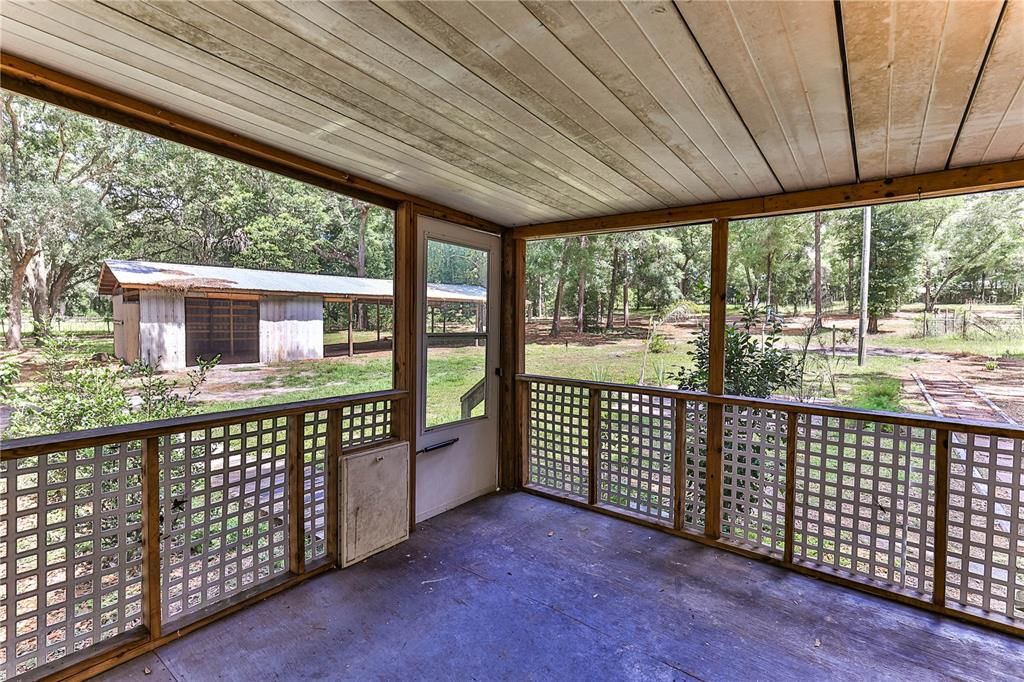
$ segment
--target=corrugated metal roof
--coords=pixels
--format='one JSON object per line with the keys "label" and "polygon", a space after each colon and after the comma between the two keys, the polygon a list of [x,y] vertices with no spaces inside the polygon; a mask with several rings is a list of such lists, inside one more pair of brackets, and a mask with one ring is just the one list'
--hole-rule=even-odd
{"label": "corrugated metal roof", "polygon": [[[392,280],[250,269],[243,268],[107,259],[100,276],[99,294],[111,295],[117,285],[123,288],[163,288],[210,292],[218,291],[287,294],[308,294],[363,299],[392,299],[394,289]],[[459,302],[486,302],[486,288],[481,286],[428,283],[427,290],[429,300]]]}

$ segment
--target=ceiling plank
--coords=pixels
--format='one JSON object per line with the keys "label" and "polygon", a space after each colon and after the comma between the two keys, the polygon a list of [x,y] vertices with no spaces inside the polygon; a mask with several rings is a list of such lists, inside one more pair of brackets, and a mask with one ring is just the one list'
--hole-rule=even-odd
{"label": "ceiling plank", "polygon": [[830,2],[775,2],[717,3],[678,1],[676,5],[785,190],[796,190],[825,185],[853,182],[855,175],[835,14]]}
{"label": "ceiling plank", "polygon": [[4,87],[125,126],[134,128],[178,142],[216,153],[340,192],[387,206],[394,206],[401,201],[418,204],[456,221],[488,231],[499,232],[504,228],[492,222],[418,196],[412,195],[313,161],[208,123],[177,114],[135,98],[82,80],[3,52],[0,56],[0,74],[4,79]]}
{"label": "ceiling plank", "polygon": [[849,67],[851,95],[861,177],[869,179],[943,169],[954,141],[999,14],[1000,0],[984,0],[976,2],[908,2],[892,1],[850,2],[841,4]]}
{"label": "ceiling plank", "polygon": [[1024,156],[1024,1],[1010,0],[1006,5],[986,63],[951,159],[953,167],[983,163],[990,163]]}

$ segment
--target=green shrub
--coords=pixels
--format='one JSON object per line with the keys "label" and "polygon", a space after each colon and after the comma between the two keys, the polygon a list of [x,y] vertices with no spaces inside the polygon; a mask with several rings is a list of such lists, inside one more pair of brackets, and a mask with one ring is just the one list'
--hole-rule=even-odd
{"label": "green shrub", "polygon": [[[781,329],[777,322],[769,330],[762,341],[750,333],[750,327],[758,323],[756,310],[750,309],[743,312],[743,328],[739,328],[734,324],[726,328],[725,349],[725,392],[729,394],[756,397],[768,397],[777,391],[794,387],[800,379],[802,368],[795,357],[777,345],[781,339]],[[675,376],[681,389],[707,391],[710,360],[709,347],[709,331],[702,326],[696,337],[690,342],[694,349],[688,353],[694,358],[694,367],[691,371],[683,367]]]}
{"label": "green shrub", "polygon": [[672,345],[666,336],[662,334],[656,334],[651,337],[649,344],[649,352],[656,354],[666,353],[672,351]]}
{"label": "green shrub", "polygon": [[901,381],[895,378],[884,376],[872,376],[866,378],[855,386],[851,394],[849,402],[850,406],[863,409],[897,412],[902,411],[901,398]]}

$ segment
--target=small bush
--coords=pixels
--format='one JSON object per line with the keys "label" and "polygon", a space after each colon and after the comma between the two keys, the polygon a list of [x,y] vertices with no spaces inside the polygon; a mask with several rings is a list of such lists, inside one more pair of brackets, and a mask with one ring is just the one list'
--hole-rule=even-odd
{"label": "small bush", "polygon": [[990,360],[985,363],[985,369],[991,371],[998,369],[998,363],[994,360]]}
{"label": "small bush", "polygon": [[897,412],[902,411],[901,399],[901,382],[897,379],[891,377],[880,376],[876,377],[869,377],[855,386],[850,397],[850,406],[863,409]]}
{"label": "small bush", "polygon": [[649,346],[649,350],[651,353],[658,354],[667,353],[672,350],[672,345],[666,336],[662,334],[656,334],[650,339]]}

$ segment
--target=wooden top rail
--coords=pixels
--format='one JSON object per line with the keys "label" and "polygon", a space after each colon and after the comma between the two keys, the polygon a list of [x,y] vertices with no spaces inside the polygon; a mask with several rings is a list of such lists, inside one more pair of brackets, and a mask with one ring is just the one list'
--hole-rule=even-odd
{"label": "wooden top rail", "polygon": [[531,374],[518,374],[516,380],[522,382],[554,383],[589,389],[616,391],[629,391],[657,397],[692,400],[707,403],[789,411],[827,417],[836,417],[922,428],[928,428],[991,436],[1024,439],[1024,426],[994,422],[945,418],[926,415],[916,415],[842,407],[838,407],[789,401],[729,395],[717,395],[695,391],[582,380]]}
{"label": "wooden top rail", "polygon": [[160,436],[183,431],[212,427],[249,420],[287,416],[321,410],[341,408],[384,400],[400,400],[407,397],[408,391],[392,389],[349,396],[325,398],[260,407],[186,416],[176,418],[98,428],[74,432],[25,437],[0,442],[0,457],[3,461],[48,454],[61,451]]}

